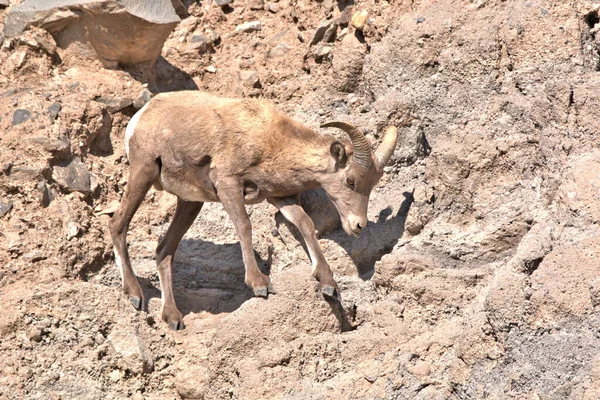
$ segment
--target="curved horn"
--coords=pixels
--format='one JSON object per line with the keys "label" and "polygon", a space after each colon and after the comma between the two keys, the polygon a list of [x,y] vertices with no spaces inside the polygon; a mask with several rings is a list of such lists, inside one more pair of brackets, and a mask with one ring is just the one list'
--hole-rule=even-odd
{"label": "curved horn", "polygon": [[387,127],[385,135],[381,143],[375,152],[375,165],[378,171],[381,171],[385,166],[389,160],[395,149],[398,135],[397,132],[397,128],[394,126]]}
{"label": "curved horn", "polygon": [[353,155],[353,160],[364,168],[369,169],[372,164],[372,152],[370,146],[362,132],[357,128],[347,123],[338,121],[333,121],[321,125],[321,128],[330,127],[336,127],[345,131],[350,137],[354,148]]}

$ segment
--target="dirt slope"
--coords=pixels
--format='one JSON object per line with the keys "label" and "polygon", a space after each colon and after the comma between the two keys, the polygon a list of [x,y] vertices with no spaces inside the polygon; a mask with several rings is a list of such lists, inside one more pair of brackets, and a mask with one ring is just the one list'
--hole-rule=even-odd
{"label": "dirt slope", "polygon": [[[237,0],[222,9],[214,3],[187,2],[189,14],[170,36],[154,69],[107,70],[75,48],[52,50],[52,37],[38,29],[17,38],[0,38],[0,305],[0,399],[59,399],[597,399],[600,395],[600,263],[600,196],[600,33],[598,1],[376,1],[338,2]],[[172,333],[160,319],[160,294],[154,259],[155,242],[166,230],[174,209],[173,197],[153,190],[131,224],[129,240],[133,264],[149,300],[148,312],[136,312],[122,294],[106,226],[128,180],[123,140],[125,126],[140,104],[139,96],[187,88],[233,96],[263,96],[315,130],[325,120],[342,119],[356,124],[376,142],[384,125],[397,124],[401,137],[389,168],[371,198],[368,229],[357,239],[346,236],[320,192],[305,198],[321,234],[320,243],[342,289],[343,304],[325,302],[310,274],[310,263],[294,229],[267,204],[248,207],[254,227],[254,244],[262,268],[269,271],[278,292],[267,300],[253,298],[244,285],[241,253],[233,227],[219,204],[207,204],[178,249],[174,284],[187,329]],[[332,44],[310,44],[323,19],[339,23]],[[370,16],[362,33],[347,23],[355,11],[367,10]],[[260,20],[261,30],[234,34],[238,24]],[[8,10],[0,8],[0,22]]]}

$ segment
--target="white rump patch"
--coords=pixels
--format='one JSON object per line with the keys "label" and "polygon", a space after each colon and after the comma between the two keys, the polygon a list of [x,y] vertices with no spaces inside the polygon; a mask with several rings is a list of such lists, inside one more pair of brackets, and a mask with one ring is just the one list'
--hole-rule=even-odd
{"label": "white rump patch", "polygon": [[126,153],[129,159],[129,143],[135,131],[136,126],[141,116],[145,110],[148,105],[148,103],[145,104],[140,110],[136,112],[129,122],[126,129],[125,140],[125,145]]}

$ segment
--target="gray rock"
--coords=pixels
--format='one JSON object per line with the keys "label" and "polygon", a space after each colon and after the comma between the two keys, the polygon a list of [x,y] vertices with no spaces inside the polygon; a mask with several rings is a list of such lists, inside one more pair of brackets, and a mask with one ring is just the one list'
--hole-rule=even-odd
{"label": "gray rock", "polygon": [[293,48],[283,41],[275,46],[271,49],[270,49],[268,53],[269,57],[274,58],[285,56],[285,55]]}
{"label": "gray rock", "polygon": [[219,6],[221,7],[226,6],[232,3],[232,0],[215,0],[215,3]]}
{"label": "gray rock", "polygon": [[59,36],[58,47],[67,48],[74,38],[90,46],[101,61],[110,64],[128,65],[155,61],[160,54],[164,41],[180,20],[171,0],[26,0],[9,11],[5,19],[4,35],[8,37],[18,36],[29,26],[41,27],[53,34],[68,28],[69,32],[68,38]]}
{"label": "gray rock", "polygon": [[5,202],[4,200],[0,199],[0,218],[3,217],[12,209],[13,205],[12,201],[9,200]]}
{"label": "gray rock", "polygon": [[256,71],[247,70],[243,70],[241,71],[240,72],[240,78],[243,84],[248,87],[256,88],[260,88],[261,86],[258,74]]}
{"label": "gray rock", "polygon": [[316,61],[320,61],[331,53],[331,45],[321,44],[319,44],[316,48],[314,53],[314,57]]}
{"label": "gray rock", "polygon": [[111,332],[107,338],[110,343],[123,360],[128,368],[137,373],[150,373],[154,368],[153,357],[147,345],[143,339],[130,328],[116,327]]}
{"label": "gray rock", "polygon": [[204,35],[200,34],[195,34],[191,36],[190,43],[188,44],[188,48],[193,50],[197,50],[200,54],[206,53],[208,51],[210,42],[209,41]]}
{"label": "gray rock", "polygon": [[40,193],[39,197],[40,203],[43,207],[48,207],[52,199],[51,198],[49,189],[45,181],[40,181],[37,187],[37,188]]}
{"label": "gray rock", "polygon": [[29,110],[25,109],[17,109],[13,114],[11,122],[13,126],[15,126],[20,124],[32,118],[32,114]]}
{"label": "gray rock", "polygon": [[86,194],[90,192],[91,183],[89,174],[83,162],[77,158],[76,158],[71,161],[60,164],[53,167],[53,177],[62,189],[68,192],[77,191]]}
{"label": "gray rock", "polygon": [[133,105],[136,109],[140,109],[141,108],[152,98],[152,94],[148,89],[144,89],[137,98],[133,101]]}
{"label": "gray rock", "polygon": [[10,173],[8,175],[11,179],[19,181],[28,181],[38,179],[42,177],[45,171],[45,167],[14,166],[10,169]]}
{"label": "gray rock", "polygon": [[128,97],[101,96],[94,99],[94,100],[103,104],[105,104],[109,113],[115,113],[129,106],[133,103],[132,99]]}
{"label": "gray rock", "polygon": [[326,32],[332,27],[333,23],[327,20],[323,20],[316,29],[312,39],[310,45],[314,45],[320,42],[323,38]]}
{"label": "gray rock", "polygon": [[322,41],[328,43],[332,43],[335,41],[337,33],[337,29],[338,27],[336,23],[331,23],[330,26],[325,32],[323,36]]}
{"label": "gray rock", "polygon": [[250,0],[249,4],[249,8],[252,10],[263,10],[264,8],[264,0]]}
{"label": "gray rock", "polygon": [[268,3],[267,8],[268,6],[268,11],[272,13],[277,13],[279,10],[279,5],[276,3]]}
{"label": "gray rock", "polygon": [[61,103],[55,102],[55,103],[51,105],[48,109],[48,111],[50,115],[53,119],[56,119],[58,117],[58,113],[61,111],[62,107]]}
{"label": "gray rock", "polygon": [[39,328],[35,327],[27,331],[27,336],[30,341],[39,342],[42,340],[42,332]]}
{"label": "gray rock", "polygon": [[55,160],[67,160],[70,156],[70,140],[65,136],[61,136],[57,138],[41,137],[35,137],[30,139],[31,142],[40,146],[45,150],[52,154]]}

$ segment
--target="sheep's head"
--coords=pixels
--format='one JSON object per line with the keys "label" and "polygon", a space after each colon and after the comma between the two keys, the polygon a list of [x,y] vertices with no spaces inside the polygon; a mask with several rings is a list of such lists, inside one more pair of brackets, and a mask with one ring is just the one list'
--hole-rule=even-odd
{"label": "sheep's head", "polygon": [[323,186],[339,212],[344,230],[350,235],[356,236],[367,226],[367,210],[370,193],[383,174],[383,168],[389,160],[395,148],[397,140],[397,129],[392,126],[388,127],[382,142],[374,153],[367,140],[360,130],[349,124],[341,122],[328,122],[320,127],[336,127],[342,129],[350,136],[351,144],[346,144],[336,141],[330,146],[330,152],[335,164],[334,171],[326,182],[323,182]]}

